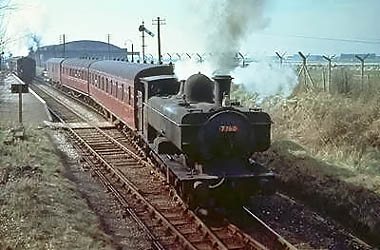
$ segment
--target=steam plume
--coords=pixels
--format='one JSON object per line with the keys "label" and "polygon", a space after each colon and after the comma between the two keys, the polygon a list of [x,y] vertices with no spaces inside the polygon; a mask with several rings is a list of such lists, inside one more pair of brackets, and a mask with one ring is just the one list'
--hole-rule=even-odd
{"label": "steam plume", "polygon": [[26,37],[28,38],[27,41],[28,46],[30,51],[32,52],[33,50],[33,52],[38,51],[36,50],[40,47],[41,43],[41,36],[40,36],[36,34],[31,33]]}
{"label": "steam plume", "polygon": [[264,29],[269,23],[269,19],[263,16],[268,1],[262,0],[225,0],[221,1],[214,1],[213,7],[210,11],[212,17],[208,25],[212,27],[209,34],[206,44],[206,49],[214,54],[212,62],[220,73],[228,73],[234,69],[237,66],[233,59],[238,51],[240,51],[241,43],[254,31]]}

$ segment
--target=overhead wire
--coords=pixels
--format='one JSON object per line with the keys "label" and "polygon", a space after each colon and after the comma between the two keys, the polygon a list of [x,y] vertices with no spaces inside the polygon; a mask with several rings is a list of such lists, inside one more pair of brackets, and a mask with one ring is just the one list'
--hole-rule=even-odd
{"label": "overhead wire", "polygon": [[319,40],[333,41],[344,42],[355,43],[372,44],[376,44],[376,45],[380,44],[380,39],[348,39],[344,38],[324,37],[314,36],[294,35],[279,34],[261,33],[254,33],[257,35],[275,36],[278,37],[298,38],[308,39]]}

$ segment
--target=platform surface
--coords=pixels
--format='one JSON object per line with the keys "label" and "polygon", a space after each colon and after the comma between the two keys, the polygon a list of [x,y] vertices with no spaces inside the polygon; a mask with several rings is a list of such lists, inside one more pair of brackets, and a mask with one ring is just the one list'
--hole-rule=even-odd
{"label": "platform surface", "polygon": [[[0,79],[0,123],[18,123],[19,115],[19,94],[11,94],[11,84],[17,84],[19,83],[15,76],[11,74],[5,75],[1,72]],[[23,94],[22,98],[23,124],[28,125],[38,125],[43,123],[43,121],[50,121],[51,117],[43,100],[36,95],[30,88],[28,93]]]}

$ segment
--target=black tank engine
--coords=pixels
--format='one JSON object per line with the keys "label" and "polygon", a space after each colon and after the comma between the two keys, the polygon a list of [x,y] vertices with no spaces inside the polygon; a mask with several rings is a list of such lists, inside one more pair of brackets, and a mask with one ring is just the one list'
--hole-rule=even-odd
{"label": "black tank engine", "polygon": [[232,78],[228,76],[215,76],[212,81],[206,76],[199,73],[191,76],[185,81],[178,82],[173,76],[160,76],[144,78],[140,81],[144,84],[143,124],[145,136],[156,152],[169,168],[168,175],[179,192],[187,198],[190,204],[195,204],[207,207],[236,205],[250,196],[265,191],[272,189],[274,175],[263,167],[250,159],[251,153],[264,151],[270,147],[270,134],[271,120],[268,114],[258,109],[251,109],[242,107],[237,103],[231,102],[229,98]]}

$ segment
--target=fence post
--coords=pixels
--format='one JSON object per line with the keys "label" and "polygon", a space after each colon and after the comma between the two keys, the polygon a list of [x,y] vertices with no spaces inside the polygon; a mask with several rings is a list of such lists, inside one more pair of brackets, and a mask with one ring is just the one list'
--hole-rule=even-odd
{"label": "fence post", "polygon": [[363,92],[364,88],[364,64],[365,60],[369,55],[368,53],[367,55],[363,57],[363,58],[358,55],[355,55],[355,56],[361,63],[361,87]]}

